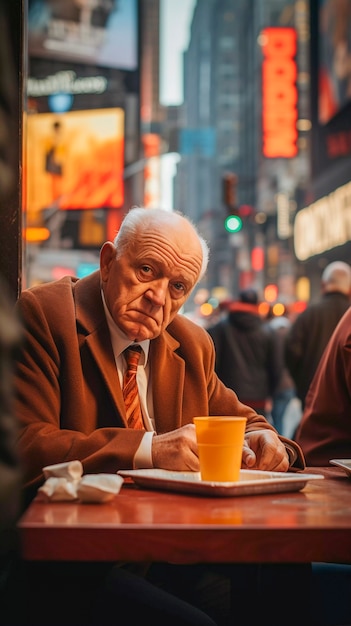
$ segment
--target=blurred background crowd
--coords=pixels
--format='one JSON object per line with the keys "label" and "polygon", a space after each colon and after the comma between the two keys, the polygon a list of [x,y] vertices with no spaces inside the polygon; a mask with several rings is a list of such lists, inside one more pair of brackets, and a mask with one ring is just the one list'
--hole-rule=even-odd
{"label": "blurred background crowd", "polygon": [[83,276],[96,268],[101,242],[113,237],[126,211],[134,204],[181,211],[190,216],[210,244],[211,256],[208,273],[187,303],[184,313],[204,325],[212,324],[223,301],[237,298],[240,290],[251,287],[258,292],[261,313],[294,317],[312,300],[318,299],[320,275],[328,263],[335,260],[351,261],[350,196],[351,120],[350,53],[351,1],[263,0],[135,0],[86,1],[26,0],[10,9],[17,20],[17,31],[9,31],[8,39],[20,44],[18,95],[11,82],[11,100],[19,101],[23,139],[20,151],[23,242],[22,286],[29,286],[68,274]]}

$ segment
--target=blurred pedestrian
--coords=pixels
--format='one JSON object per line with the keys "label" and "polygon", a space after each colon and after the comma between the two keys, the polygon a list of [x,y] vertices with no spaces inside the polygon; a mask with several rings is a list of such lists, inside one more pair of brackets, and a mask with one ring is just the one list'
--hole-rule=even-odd
{"label": "blurred pedestrian", "polygon": [[270,416],[268,405],[277,386],[280,375],[280,367],[277,342],[274,333],[265,322],[259,313],[258,306],[259,302],[257,291],[251,288],[240,291],[239,300],[228,303],[228,314],[214,325],[207,328],[208,332],[213,339],[216,351],[216,373],[226,386],[234,390],[245,404],[247,404],[266,417]]}
{"label": "blurred pedestrian", "polygon": [[[290,431],[290,424],[286,424],[284,417],[290,402],[295,399],[298,404],[296,408],[300,408],[300,404],[296,396],[296,391],[294,382],[285,364],[285,356],[284,352],[285,340],[288,331],[291,325],[289,318],[285,315],[281,315],[277,316],[271,315],[267,322],[271,330],[276,334],[277,342],[277,357],[280,362],[280,373],[277,385],[273,393],[272,397],[271,418],[274,426],[280,434],[287,436],[288,428]],[[295,424],[292,430],[295,431]]]}
{"label": "blurred pedestrian", "polygon": [[311,304],[296,318],[287,335],[285,345],[285,356],[287,366],[296,386],[297,395],[301,401],[303,410],[308,390],[324,350],[337,324],[350,305],[351,285],[351,268],[347,263],[336,261],[327,265],[322,274],[321,281],[321,298],[318,302]]}

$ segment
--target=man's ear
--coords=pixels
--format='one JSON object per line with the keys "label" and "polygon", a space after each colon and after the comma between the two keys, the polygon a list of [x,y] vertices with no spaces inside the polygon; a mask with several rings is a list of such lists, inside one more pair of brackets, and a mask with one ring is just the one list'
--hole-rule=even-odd
{"label": "man's ear", "polygon": [[114,262],[116,255],[116,248],[112,242],[105,242],[102,247],[100,251],[100,269],[101,277],[102,281],[106,281],[109,273],[112,262]]}

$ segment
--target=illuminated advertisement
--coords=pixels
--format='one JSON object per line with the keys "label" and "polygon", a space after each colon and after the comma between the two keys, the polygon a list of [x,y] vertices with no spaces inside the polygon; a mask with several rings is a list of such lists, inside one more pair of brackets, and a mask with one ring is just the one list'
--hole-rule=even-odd
{"label": "illuminated advertisement", "polygon": [[92,209],[103,208],[114,209],[122,206],[124,199],[123,171],[124,165],[124,111],[119,108],[93,110],[73,111],[60,115],[51,113],[35,114],[27,116],[27,177],[27,206],[29,216],[46,209]]}
{"label": "illuminated advertisement", "polygon": [[297,92],[296,83],[297,71],[295,58],[296,52],[296,31],[292,28],[272,28],[263,29],[262,46],[263,57],[262,70],[262,99],[263,111],[262,115],[263,155],[267,158],[291,158],[297,155]]}
{"label": "illuminated advertisement", "polygon": [[311,98],[312,146],[311,160],[312,176],[317,177],[335,163],[345,162],[345,169],[344,174],[339,167],[335,171],[336,178],[332,182],[325,177],[321,177],[318,181],[318,196],[325,196],[334,188],[341,186],[349,180],[350,166],[346,166],[346,160],[351,159],[351,0],[343,0],[339,2],[333,2],[329,0],[310,3],[311,36],[310,47],[311,70],[310,75],[311,82],[310,89]]}
{"label": "illuminated advertisement", "polygon": [[28,48],[30,56],[44,57],[57,60],[86,63],[125,70],[136,70],[138,63],[138,0],[29,0],[28,7]]}
{"label": "illuminated advertisement", "polygon": [[160,160],[161,144],[161,140],[159,135],[154,133],[145,133],[142,137],[144,151],[144,155],[146,159],[146,163],[144,169],[144,198],[143,205],[147,208],[151,208],[158,207],[160,203],[160,170],[161,164]]}
{"label": "illuminated advertisement", "polygon": [[351,240],[351,182],[348,182],[327,195],[317,200],[297,213],[294,225],[294,243],[295,253],[298,259],[303,261],[313,256],[343,245]]}
{"label": "illuminated advertisement", "polygon": [[320,0],[319,12],[319,100],[318,119],[321,124],[325,124],[341,110],[351,99],[351,0],[345,0],[339,3],[332,0]]}

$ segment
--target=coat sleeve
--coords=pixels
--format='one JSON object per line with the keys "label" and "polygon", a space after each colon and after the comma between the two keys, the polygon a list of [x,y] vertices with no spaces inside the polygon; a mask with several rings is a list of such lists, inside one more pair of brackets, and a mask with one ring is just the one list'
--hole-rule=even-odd
{"label": "coat sleeve", "polygon": [[[81,346],[78,338],[71,286],[63,283],[44,291],[28,290],[23,292],[18,302],[17,309],[24,325],[24,341],[17,358],[15,377],[15,410],[19,420],[19,433],[18,448],[24,471],[25,488],[37,488],[43,480],[42,468],[48,465],[78,459],[83,463],[84,473],[114,473],[119,469],[133,467],[134,456],[144,432],[126,428],[104,379],[105,373],[101,373],[83,341]],[[116,378],[116,385],[120,385],[112,358],[110,368]]]}
{"label": "coat sleeve", "polygon": [[[246,431],[250,432],[262,429],[269,429],[274,431],[286,446],[291,460],[291,467],[302,469],[306,466],[301,447],[293,441],[280,436],[274,428],[265,418],[247,405],[242,403],[236,392],[225,386],[214,370],[215,358],[215,348],[210,334],[202,328],[190,323],[189,328],[183,324],[180,333],[182,337],[181,345],[184,346],[182,354],[184,361],[188,363],[193,376],[192,386],[188,388],[184,401],[185,417],[190,418],[195,415],[244,415],[247,419]],[[206,409],[207,413],[198,413],[199,402],[206,397],[207,404],[201,406],[202,412]]]}

